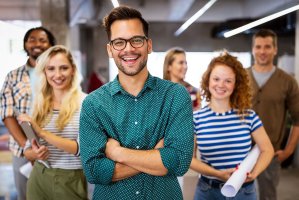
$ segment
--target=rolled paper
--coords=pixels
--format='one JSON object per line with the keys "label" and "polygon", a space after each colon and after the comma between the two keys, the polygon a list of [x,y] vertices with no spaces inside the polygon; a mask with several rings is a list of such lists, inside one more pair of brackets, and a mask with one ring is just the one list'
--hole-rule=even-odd
{"label": "rolled paper", "polygon": [[23,174],[28,180],[30,175],[30,174],[33,168],[31,162],[27,162],[27,163],[20,167],[19,169],[21,174]]}
{"label": "rolled paper", "polygon": [[237,169],[231,176],[223,186],[221,189],[221,192],[224,196],[229,197],[235,197],[237,193],[246,179],[248,171],[249,172],[251,172],[256,163],[260,153],[260,151],[257,145],[256,144],[248,154],[245,159],[241,162]]}

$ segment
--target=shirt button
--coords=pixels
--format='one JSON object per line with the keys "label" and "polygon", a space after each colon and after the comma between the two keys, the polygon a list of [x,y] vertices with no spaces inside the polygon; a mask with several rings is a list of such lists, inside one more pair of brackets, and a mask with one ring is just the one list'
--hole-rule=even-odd
{"label": "shirt button", "polygon": [[136,146],[136,149],[139,149],[139,146]]}
{"label": "shirt button", "polygon": [[135,99],[135,103],[136,102],[139,100]]}
{"label": "shirt button", "polygon": [[137,195],[141,192],[138,191],[136,191],[136,195]]}
{"label": "shirt button", "polygon": [[135,121],[135,125],[139,124],[137,123],[139,122]]}

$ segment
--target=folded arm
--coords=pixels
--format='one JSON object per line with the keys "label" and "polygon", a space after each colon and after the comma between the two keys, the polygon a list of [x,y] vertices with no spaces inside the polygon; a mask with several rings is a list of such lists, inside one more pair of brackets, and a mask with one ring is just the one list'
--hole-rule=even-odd
{"label": "folded arm", "polygon": [[164,147],[158,149],[142,150],[130,149],[125,147],[121,147],[115,139],[110,139],[112,142],[112,147],[117,146],[117,148],[110,151],[106,152],[110,145],[109,137],[112,135],[117,135],[117,133],[111,133],[107,134],[106,130],[103,126],[103,121],[110,118],[109,112],[102,112],[106,108],[100,108],[93,103],[92,95],[88,96],[84,101],[82,106],[80,118],[80,147],[82,164],[87,178],[89,182],[99,184],[109,184],[114,180],[121,180],[135,175],[142,172],[154,175],[158,175],[162,176],[167,174],[171,175],[180,176],[184,174],[189,168],[192,157],[193,147],[193,134],[192,111],[191,100],[189,94],[181,85],[177,90],[169,90],[169,94],[173,100],[171,107],[171,111],[167,110],[169,113],[166,127],[163,127],[164,137]]}
{"label": "folded arm", "polygon": [[112,181],[114,182],[129,178],[130,177],[134,176],[140,173],[141,173],[141,172],[133,168],[126,165],[120,163],[116,163],[115,166],[113,174]]}
{"label": "folded arm", "polygon": [[[167,174],[167,170],[163,164],[162,161],[159,150],[158,149],[148,150],[135,150],[123,147],[121,147],[118,141],[111,138],[109,138],[107,143],[105,152],[107,157],[108,158],[116,162],[131,168],[135,169],[136,170],[131,172],[141,172],[157,176],[162,176]],[[119,171],[115,172],[119,173]],[[135,175],[135,173],[132,174]]]}
{"label": "folded arm", "polygon": [[[113,174],[116,167],[116,163],[106,157],[105,152],[105,147],[107,140],[107,136],[102,126],[102,122],[98,116],[98,111],[96,111],[93,105],[93,99],[89,99],[88,95],[83,102],[81,110],[80,119],[79,133],[80,137],[79,138],[80,142],[79,142],[81,157],[82,164],[86,178],[87,178],[88,182],[95,184],[109,184],[113,181]],[[116,180],[126,175],[121,174],[123,175],[118,175],[114,177],[114,180]],[[123,169],[123,166],[118,166],[118,169]],[[105,118],[107,116],[103,116],[101,112],[101,118]]]}
{"label": "folded arm", "polygon": [[[116,163],[112,179],[112,181],[117,181],[125,179],[136,175],[142,172],[141,171],[141,170],[136,169],[136,167],[131,167],[127,165],[119,163]],[[116,140],[111,139],[107,141],[105,152],[106,156],[114,152],[113,145],[116,141],[119,144]],[[163,147],[164,139],[162,139],[156,144],[155,149],[161,148]],[[108,152],[111,151],[113,151],[112,152]]]}

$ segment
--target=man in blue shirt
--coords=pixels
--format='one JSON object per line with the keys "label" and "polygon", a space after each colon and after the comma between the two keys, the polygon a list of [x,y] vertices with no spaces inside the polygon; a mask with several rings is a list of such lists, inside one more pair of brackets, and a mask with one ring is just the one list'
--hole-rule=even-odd
{"label": "man in blue shirt", "polygon": [[188,169],[193,155],[193,139],[192,106],[189,94],[183,86],[151,76],[147,68],[147,59],[152,50],[152,41],[148,36],[148,24],[142,17],[139,11],[128,7],[117,7],[103,20],[110,41],[107,45],[108,56],[113,58],[118,68],[118,76],[112,81],[88,95],[83,103],[80,119],[80,148],[83,167],[88,181],[95,184],[93,199],[184,199],[176,176],[182,176]]}

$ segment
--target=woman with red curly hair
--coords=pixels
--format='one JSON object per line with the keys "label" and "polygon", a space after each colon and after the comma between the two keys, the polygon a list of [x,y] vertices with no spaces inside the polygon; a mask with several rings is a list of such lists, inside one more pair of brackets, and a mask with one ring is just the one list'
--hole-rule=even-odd
{"label": "woman with red curly hair", "polygon": [[251,108],[251,94],[248,75],[246,71],[238,60],[227,52],[225,52],[212,60],[209,65],[207,70],[203,76],[201,84],[202,93],[209,104],[203,108],[194,112],[194,122],[196,138],[195,140],[201,156],[200,160],[194,156],[191,163],[191,168],[201,174],[196,190],[194,199],[227,199],[221,193],[221,188],[235,170],[238,165],[242,162],[252,148],[252,140],[257,144],[261,152],[255,166],[251,172],[248,172],[247,179],[237,194],[233,199],[257,199],[256,191],[253,182],[256,177],[269,165],[274,153],[273,148],[263,126],[263,125],[257,114]]}

